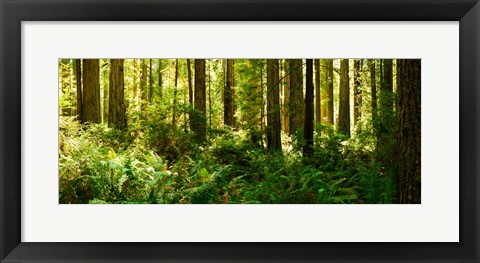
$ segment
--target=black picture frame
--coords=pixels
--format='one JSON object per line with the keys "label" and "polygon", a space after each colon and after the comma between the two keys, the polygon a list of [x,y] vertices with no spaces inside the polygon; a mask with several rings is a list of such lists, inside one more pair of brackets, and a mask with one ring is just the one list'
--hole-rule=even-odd
{"label": "black picture frame", "polygon": [[[277,0],[116,0],[0,0],[1,35],[0,64],[0,192],[0,262],[180,262],[305,262],[309,261],[330,262],[480,262],[479,221],[479,104],[479,91],[480,7],[479,0]],[[460,31],[460,212],[460,242],[456,243],[29,243],[21,242],[21,145],[22,124],[21,115],[21,21],[155,21],[159,20],[186,21],[241,21],[245,20],[270,21],[459,21]]]}

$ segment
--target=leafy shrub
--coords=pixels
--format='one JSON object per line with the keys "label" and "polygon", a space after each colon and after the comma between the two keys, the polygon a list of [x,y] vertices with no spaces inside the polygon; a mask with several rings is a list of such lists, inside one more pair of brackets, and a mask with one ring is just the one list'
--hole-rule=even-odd
{"label": "leafy shrub", "polygon": [[161,204],[182,203],[222,204],[233,203],[244,203],[248,204],[269,203],[295,204],[306,203],[387,203],[393,201],[392,175],[395,171],[386,172],[381,164],[368,158],[373,151],[371,145],[366,147],[359,134],[356,139],[349,139],[335,131],[330,125],[317,126],[315,138],[314,155],[310,162],[304,162],[301,151],[291,146],[290,137],[284,135],[284,152],[268,152],[252,139],[251,134],[225,127],[221,129],[210,130],[208,146],[194,144],[191,133],[178,129],[172,129],[171,124],[160,115],[156,116],[147,110],[145,114],[137,114],[125,131],[112,130],[101,124],[80,125],[72,118],[62,118],[60,124],[60,165],[59,169],[60,203],[89,203],[94,204],[117,203],[123,204],[140,203],[157,203]]}

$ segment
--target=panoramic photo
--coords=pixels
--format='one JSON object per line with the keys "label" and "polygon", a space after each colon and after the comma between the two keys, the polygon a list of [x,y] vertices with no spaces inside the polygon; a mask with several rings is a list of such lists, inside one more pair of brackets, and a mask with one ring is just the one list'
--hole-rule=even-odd
{"label": "panoramic photo", "polygon": [[421,59],[369,59],[351,58],[329,59],[157,59],[95,59],[58,59],[59,125],[59,204],[421,204]]}

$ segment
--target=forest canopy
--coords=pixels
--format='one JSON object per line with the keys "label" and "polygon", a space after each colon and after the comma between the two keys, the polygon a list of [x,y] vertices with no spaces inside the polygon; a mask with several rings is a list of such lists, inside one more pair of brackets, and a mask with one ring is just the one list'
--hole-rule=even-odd
{"label": "forest canopy", "polygon": [[340,204],[421,203],[421,60],[417,59],[59,59],[59,204]]}

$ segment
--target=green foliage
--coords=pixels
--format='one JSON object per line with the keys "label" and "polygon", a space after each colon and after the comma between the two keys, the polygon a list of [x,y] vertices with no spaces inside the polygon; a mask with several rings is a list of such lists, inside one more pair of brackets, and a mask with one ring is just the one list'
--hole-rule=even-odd
{"label": "green foliage", "polygon": [[[207,60],[207,116],[198,116],[198,112],[189,103],[186,61],[180,60],[177,88],[174,83],[175,67],[174,60],[163,60],[161,73],[164,82],[159,86],[158,61],[153,62],[153,95],[146,100],[141,100],[139,61],[125,60],[125,100],[127,112],[127,127],[123,130],[110,129],[106,124],[79,124],[74,117],[61,117],[59,139],[59,203],[106,204],[241,204],[294,204],[315,203],[328,204],[373,203],[395,203],[394,179],[397,167],[395,155],[397,114],[394,109],[386,110],[381,105],[395,105],[395,93],[378,93],[378,118],[372,122],[371,102],[366,78],[361,80],[363,97],[362,118],[356,128],[352,128],[353,139],[337,132],[332,125],[319,124],[315,127],[313,155],[307,159],[301,155],[304,143],[302,128],[292,135],[282,133],[282,151],[270,152],[265,148],[265,61],[257,59],[235,59],[236,127],[223,126],[223,106],[222,95],[225,79],[223,59]],[[197,144],[190,128],[190,118],[205,118],[207,125],[207,143]],[[74,108],[74,88],[60,91],[60,105],[62,109]],[[71,62],[65,60],[59,63],[65,74],[62,78],[61,87],[74,87],[67,73]],[[108,85],[107,66],[102,72],[101,90],[103,95]],[[338,85],[338,75],[334,74],[333,82]],[[108,100],[102,100],[103,108],[108,104]],[[176,123],[172,124],[174,107]],[[338,100],[337,88],[333,101]],[[150,85],[147,77],[146,89]]]}
{"label": "green foliage", "polygon": [[171,129],[170,124],[156,117],[147,118],[138,115],[139,124],[130,124],[128,131],[117,131],[100,124],[83,126],[71,118],[61,118],[60,127],[60,203],[88,203],[92,204],[115,203],[127,204],[132,203],[246,203],[250,204],[265,203],[297,204],[304,203],[388,203],[393,201],[392,177],[393,171],[385,172],[380,164],[367,158],[372,150],[353,139],[348,140],[344,135],[336,133],[332,127],[327,125],[317,125],[313,161],[305,164],[299,151],[292,150],[283,152],[270,153],[252,143],[248,133],[226,127],[220,130],[212,130],[209,146],[196,146],[183,130]]}
{"label": "green foliage", "polygon": [[247,130],[258,127],[261,119],[261,115],[262,105],[265,104],[263,96],[257,96],[263,92],[265,83],[262,80],[262,73],[264,74],[265,61],[261,60],[251,60],[236,60],[235,68],[238,79],[236,84],[238,87],[238,99],[240,111],[240,115],[239,118],[243,127]]}

